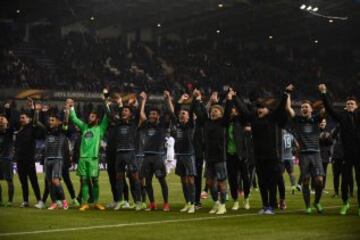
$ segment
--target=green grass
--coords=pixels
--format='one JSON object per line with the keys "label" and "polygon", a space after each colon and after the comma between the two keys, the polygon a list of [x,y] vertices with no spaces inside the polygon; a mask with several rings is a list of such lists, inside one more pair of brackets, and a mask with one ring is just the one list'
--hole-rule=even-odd
{"label": "green grass", "polygon": [[[231,201],[227,202],[228,214],[219,217],[208,214],[209,208],[212,204],[210,200],[203,201],[205,207],[193,215],[179,213],[179,209],[183,206],[183,198],[178,177],[171,173],[168,177],[170,193],[171,212],[165,213],[159,210],[155,212],[136,212],[132,210],[125,210],[119,211],[107,210],[102,212],[93,210],[82,212],[76,209],[48,211],[31,208],[22,210],[18,207],[21,202],[21,190],[17,176],[14,177],[16,189],[15,200],[15,206],[10,208],[0,208],[0,239],[39,239],[97,239],[101,240],[110,239],[202,239],[317,239],[360,239],[360,218],[357,214],[356,199],[351,199],[354,203],[348,216],[342,216],[338,215],[341,199],[331,199],[332,175],[328,176],[327,189],[331,194],[323,194],[322,203],[325,208],[325,213],[321,215],[315,213],[309,217],[303,213],[304,205],[300,191],[293,196],[287,190],[287,203],[288,209],[284,211],[279,210],[275,216],[260,216],[256,214],[260,206],[259,192],[253,192],[251,199],[251,210],[247,211],[242,209],[236,212],[231,211]],[[101,202],[106,203],[111,202],[111,197],[107,175],[103,170],[100,176],[101,186],[100,190]],[[157,182],[154,181],[157,201],[161,203],[161,197]],[[29,232],[28,234],[5,237],[2,233]],[[3,197],[6,201],[7,195],[5,182],[1,182],[3,189]],[[79,185],[78,177],[71,175],[77,189]],[[38,175],[42,190],[43,188],[43,175]],[[31,202],[34,203],[33,193],[30,191]],[[75,229],[82,227],[92,227],[89,229]],[[50,232],[30,233],[43,230]],[[64,229],[58,233],[51,230]],[[106,226],[102,228],[98,226]]]}

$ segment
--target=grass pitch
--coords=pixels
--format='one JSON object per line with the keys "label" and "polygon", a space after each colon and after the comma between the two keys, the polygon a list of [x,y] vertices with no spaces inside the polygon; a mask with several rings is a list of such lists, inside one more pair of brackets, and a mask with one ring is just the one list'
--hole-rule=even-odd
{"label": "grass pitch", "polygon": [[[20,185],[17,176],[14,176],[15,184],[15,202],[13,207],[9,208],[0,207],[0,239],[31,239],[42,240],[71,239],[82,240],[97,239],[101,240],[112,239],[203,239],[282,239],[286,240],[293,239],[360,239],[360,218],[357,214],[358,207],[355,198],[351,199],[353,203],[349,216],[342,216],[338,214],[341,203],[341,198],[332,199],[332,177],[330,169],[326,189],[330,194],[324,194],[321,202],[325,208],[325,214],[313,214],[309,216],[304,214],[304,205],[301,192],[291,195],[287,187],[287,207],[285,211],[277,210],[274,216],[256,215],[261,206],[259,193],[253,191],[251,197],[251,210],[231,211],[232,201],[227,202],[228,213],[223,216],[216,216],[208,214],[213,202],[209,199],[203,201],[204,208],[191,215],[179,213],[179,209],[183,207],[184,202],[179,178],[172,173],[168,176],[169,192],[169,199],[171,206],[171,211],[167,213],[160,210],[152,212],[125,210],[116,211],[112,210],[101,211],[91,210],[82,213],[77,209],[48,211],[33,208],[23,209],[19,208],[22,199]],[[100,177],[100,202],[105,203],[111,202],[110,188],[106,172],[102,171]],[[157,181],[153,179],[158,207],[161,208],[161,196]],[[2,181],[3,193],[3,199],[7,201],[6,183]],[[73,183],[78,191],[79,179],[72,173]],[[41,189],[43,189],[43,175],[39,174]],[[30,202],[34,204],[34,196],[30,190]],[[287,186],[289,186],[287,174],[285,175]]]}

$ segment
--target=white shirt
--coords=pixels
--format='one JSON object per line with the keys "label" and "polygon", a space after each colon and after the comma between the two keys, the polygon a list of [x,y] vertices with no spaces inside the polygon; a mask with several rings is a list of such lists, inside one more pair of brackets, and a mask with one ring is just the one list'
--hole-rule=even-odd
{"label": "white shirt", "polygon": [[171,137],[166,137],[166,141],[165,145],[167,150],[167,153],[166,160],[169,161],[175,160],[175,150],[174,148],[175,144],[175,140],[174,138],[170,136]]}

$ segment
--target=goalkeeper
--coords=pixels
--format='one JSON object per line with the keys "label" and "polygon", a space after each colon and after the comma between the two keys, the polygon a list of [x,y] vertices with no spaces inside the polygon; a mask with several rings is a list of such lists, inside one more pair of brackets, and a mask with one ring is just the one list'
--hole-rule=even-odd
{"label": "goalkeeper", "polygon": [[100,120],[97,112],[92,111],[89,115],[88,122],[89,123],[85,123],[77,117],[74,108],[74,101],[71,99],[67,99],[66,104],[67,108],[70,108],[70,120],[80,129],[81,133],[81,138],[80,153],[79,160],[77,168],[77,174],[80,178],[81,184],[81,197],[82,206],[80,207],[80,211],[84,211],[89,209],[88,199],[89,197],[89,184],[91,184],[93,188],[94,202],[94,208],[100,210],[106,210],[102,205],[98,203],[99,195],[99,184],[98,180],[99,174],[99,156],[100,142],[103,137],[105,132],[108,125],[108,119],[105,114],[99,125]]}

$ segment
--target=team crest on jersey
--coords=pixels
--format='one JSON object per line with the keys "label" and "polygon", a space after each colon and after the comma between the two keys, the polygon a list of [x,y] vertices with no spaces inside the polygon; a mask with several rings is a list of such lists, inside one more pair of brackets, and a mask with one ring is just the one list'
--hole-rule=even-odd
{"label": "team crest on jersey", "polygon": [[93,134],[91,131],[89,131],[84,134],[84,138],[87,139],[93,138],[94,135]]}
{"label": "team crest on jersey", "polygon": [[313,132],[313,128],[312,124],[306,124],[305,126],[304,124],[303,131],[306,133],[312,133]]}
{"label": "team crest on jersey", "polygon": [[176,138],[178,139],[182,139],[184,134],[184,132],[180,129],[178,128],[176,131]]}
{"label": "team crest on jersey", "polygon": [[128,126],[124,126],[120,128],[120,134],[124,135],[128,134],[129,130],[129,127]]}
{"label": "team crest on jersey", "polygon": [[150,130],[149,128],[147,132],[148,136],[154,136],[156,132],[156,129],[152,128]]}

